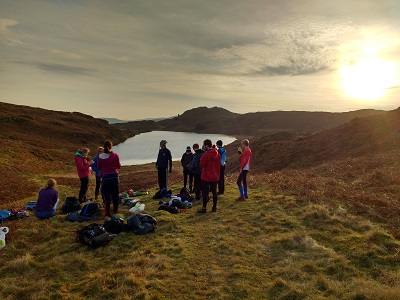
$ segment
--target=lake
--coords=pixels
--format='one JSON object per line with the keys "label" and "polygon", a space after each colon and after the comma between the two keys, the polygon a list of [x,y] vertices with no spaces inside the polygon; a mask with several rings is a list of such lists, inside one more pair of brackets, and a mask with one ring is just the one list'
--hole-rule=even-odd
{"label": "lake", "polygon": [[202,142],[206,139],[210,139],[215,144],[217,140],[222,140],[225,145],[231,143],[237,139],[234,137],[218,134],[201,134],[186,132],[158,131],[153,131],[151,132],[140,134],[128,139],[124,142],[113,147],[113,151],[118,154],[122,165],[135,165],[156,162],[159,149],[159,144],[162,139],[167,140],[167,147],[172,153],[173,160],[180,160],[188,145],[191,147],[195,142],[202,146]]}

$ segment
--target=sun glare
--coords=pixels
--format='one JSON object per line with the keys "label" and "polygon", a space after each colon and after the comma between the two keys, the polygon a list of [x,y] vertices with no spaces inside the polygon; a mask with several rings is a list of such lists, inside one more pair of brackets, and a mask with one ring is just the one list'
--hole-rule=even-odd
{"label": "sun glare", "polygon": [[395,86],[397,82],[397,67],[395,63],[377,58],[365,58],[356,63],[357,64],[343,66],[339,71],[342,83],[342,87],[347,96],[353,98],[363,100],[376,100],[382,98],[385,94],[388,88]]}

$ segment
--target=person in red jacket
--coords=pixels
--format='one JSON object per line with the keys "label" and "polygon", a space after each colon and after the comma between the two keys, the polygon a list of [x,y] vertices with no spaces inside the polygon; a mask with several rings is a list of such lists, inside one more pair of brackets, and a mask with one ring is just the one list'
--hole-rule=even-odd
{"label": "person in red jacket", "polygon": [[218,198],[217,191],[217,185],[219,181],[220,177],[220,169],[221,159],[216,148],[213,148],[211,140],[206,139],[203,144],[205,152],[200,160],[200,165],[202,168],[201,181],[202,179],[202,187],[203,207],[197,212],[202,213],[206,213],[206,207],[209,200],[209,193],[211,190],[213,197],[213,203],[212,212],[216,212],[217,208],[217,202]]}
{"label": "person in red jacket", "polygon": [[[249,140],[245,139],[243,139],[241,144],[241,148],[242,152],[240,156],[240,170],[241,170],[237,181],[238,189],[239,187],[240,197],[237,199],[240,201],[247,199],[248,199],[248,195],[247,178],[246,179],[247,174],[250,170],[252,161],[252,152],[250,148],[249,147]],[[242,185],[243,182],[243,187]]]}
{"label": "person in red jacket", "polygon": [[101,172],[102,176],[102,183],[101,188],[103,200],[105,205],[104,208],[105,210],[103,218],[106,216],[111,217],[110,210],[111,200],[113,203],[113,212],[116,213],[118,212],[119,200],[119,175],[118,171],[121,167],[120,161],[118,155],[112,151],[112,142],[107,140],[104,144],[104,153],[101,153],[98,158],[97,167]]}
{"label": "person in red jacket", "polygon": [[80,184],[80,189],[78,199],[80,203],[85,202],[87,201],[86,194],[88,189],[89,183],[89,177],[91,174],[91,168],[90,170],[91,163],[88,162],[87,157],[90,149],[84,148],[78,150],[75,154],[75,161],[77,170],[81,185]]}

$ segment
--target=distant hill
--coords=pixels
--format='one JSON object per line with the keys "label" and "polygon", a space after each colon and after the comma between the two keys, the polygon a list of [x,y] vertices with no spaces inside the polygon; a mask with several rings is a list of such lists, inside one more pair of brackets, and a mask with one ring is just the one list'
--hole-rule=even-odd
{"label": "distant hill", "polygon": [[61,112],[4,103],[0,102],[0,137],[2,141],[0,156],[0,173],[4,175],[0,183],[0,203],[6,201],[6,197],[12,195],[21,197],[31,192],[32,188],[37,189],[37,185],[32,179],[39,173],[44,173],[58,169],[62,169],[68,164],[73,164],[73,152],[81,147],[89,147],[94,152],[107,138],[116,143],[124,141],[126,137],[122,131],[110,125],[104,120],[94,118],[90,116],[75,112]]}
{"label": "distant hill", "polygon": [[[335,128],[307,136],[282,134],[274,135],[268,135],[251,141],[251,147],[254,153],[254,170],[270,172],[287,168],[293,168],[315,166],[327,161],[366,156],[400,148],[400,108],[395,110],[367,117],[360,118],[356,118],[349,122]],[[227,147],[227,152],[232,154],[230,161],[230,167],[233,171],[237,166],[237,160],[238,156],[236,152],[239,142],[237,142]],[[281,136],[281,139],[277,139],[276,136]]]}
{"label": "distant hill", "polygon": [[114,125],[118,128],[131,131],[135,134],[137,133],[158,130],[165,130],[204,133],[216,133],[240,136],[260,136],[271,133],[283,131],[300,132],[317,132],[335,127],[345,123],[355,118],[368,116],[385,113],[384,111],[372,110],[368,109],[341,113],[317,112],[288,111],[261,112],[241,114],[233,113],[225,109],[217,107],[210,108],[204,107],[199,107],[184,112],[183,114],[170,119],[157,122],[153,121],[136,121]]}

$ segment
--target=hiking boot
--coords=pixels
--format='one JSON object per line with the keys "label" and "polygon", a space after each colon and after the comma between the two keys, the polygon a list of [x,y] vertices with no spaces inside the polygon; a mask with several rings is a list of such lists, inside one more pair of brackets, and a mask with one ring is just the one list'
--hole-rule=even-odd
{"label": "hiking boot", "polygon": [[245,197],[245,199],[248,199],[249,198],[247,194]]}
{"label": "hiking boot", "polygon": [[216,207],[212,207],[212,212],[216,212],[217,210],[217,208]]}
{"label": "hiking boot", "polygon": [[245,201],[245,197],[240,197],[235,201]]}
{"label": "hiking boot", "polygon": [[197,212],[201,214],[206,213],[206,208],[203,208],[197,211]]}

